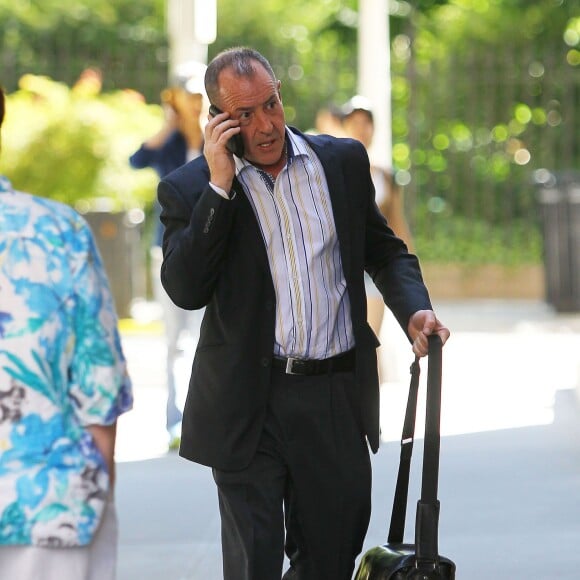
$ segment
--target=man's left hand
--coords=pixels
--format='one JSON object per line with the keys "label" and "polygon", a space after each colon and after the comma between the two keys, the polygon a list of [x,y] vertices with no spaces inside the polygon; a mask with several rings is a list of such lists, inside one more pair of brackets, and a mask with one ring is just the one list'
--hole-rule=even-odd
{"label": "man's left hand", "polygon": [[435,314],[432,310],[421,310],[414,313],[411,317],[408,324],[408,333],[413,342],[412,349],[416,356],[422,357],[428,355],[428,336],[434,334],[438,334],[444,345],[451,333],[437,318]]}

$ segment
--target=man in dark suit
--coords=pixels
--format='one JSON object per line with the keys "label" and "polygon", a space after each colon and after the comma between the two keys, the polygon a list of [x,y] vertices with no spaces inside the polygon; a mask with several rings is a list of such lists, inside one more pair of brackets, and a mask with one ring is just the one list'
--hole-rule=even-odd
{"label": "man in dark suit", "polygon": [[[326,136],[307,136],[286,126],[278,82],[267,59],[252,49],[238,48],[222,52],[208,66],[205,81],[207,96],[219,110],[206,126],[204,155],[162,179],[158,190],[165,230],[161,281],[175,303],[185,309],[206,308],[184,413],[180,453],[184,458],[212,467],[221,505],[224,576],[227,580],[273,580],[281,577],[284,545],[292,566],[283,578],[307,580],[350,580],[370,518],[371,473],[368,446],[375,452],[379,445],[379,396],[376,351],[378,340],[367,324],[363,273],[367,270],[412,342],[415,354],[427,354],[427,334],[438,333],[445,342],[450,333],[435,317],[416,259],[390,229],[376,207],[367,154],[360,142]],[[231,155],[227,141],[240,134],[245,150],[242,157]]]}

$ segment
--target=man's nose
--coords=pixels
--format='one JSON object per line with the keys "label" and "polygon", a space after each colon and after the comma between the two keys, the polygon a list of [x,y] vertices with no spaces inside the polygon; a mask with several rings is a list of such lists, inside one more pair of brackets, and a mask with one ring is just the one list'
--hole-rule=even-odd
{"label": "man's nose", "polygon": [[263,111],[261,111],[256,114],[256,118],[257,126],[258,130],[264,133],[268,133],[272,131],[273,124],[268,114]]}

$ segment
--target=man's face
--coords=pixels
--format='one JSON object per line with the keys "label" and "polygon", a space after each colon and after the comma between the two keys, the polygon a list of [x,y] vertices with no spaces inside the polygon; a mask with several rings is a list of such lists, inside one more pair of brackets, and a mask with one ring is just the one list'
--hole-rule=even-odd
{"label": "man's face", "polygon": [[220,97],[220,105],[223,110],[230,113],[232,118],[240,121],[241,134],[244,142],[245,150],[245,158],[262,169],[277,168],[285,164],[284,150],[285,138],[285,118],[280,93],[280,82],[272,79],[264,68],[258,62],[254,64],[255,74],[251,77],[240,77],[235,75],[231,69],[224,69],[219,75]]}

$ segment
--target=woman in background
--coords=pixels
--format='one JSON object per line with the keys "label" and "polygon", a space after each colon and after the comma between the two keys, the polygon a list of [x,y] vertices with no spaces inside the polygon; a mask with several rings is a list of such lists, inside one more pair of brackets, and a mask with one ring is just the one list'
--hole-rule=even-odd
{"label": "woman in background", "polygon": [[[405,242],[410,252],[414,252],[411,233],[405,216],[402,190],[396,183],[392,173],[386,169],[371,162],[371,174],[376,193],[375,200],[381,212],[387,220],[388,224],[398,237]],[[342,106],[342,126],[345,136],[359,140],[368,151],[372,143],[374,135],[374,119],[370,103],[366,98],[358,95],[353,97]],[[369,276],[365,275],[365,285],[367,296],[368,322],[376,335],[380,336],[385,310],[385,306],[381,296]],[[379,377],[384,380],[389,369],[383,369],[381,363],[382,358],[379,352]]]}
{"label": "woman in background", "polygon": [[[134,169],[153,168],[161,179],[172,171],[201,155],[203,147],[203,130],[201,119],[207,117],[207,103],[203,82],[206,66],[200,63],[191,62],[179,67],[172,83],[161,93],[164,121],[159,131],[146,140],[128,160]],[[175,366],[186,344],[194,350],[198,339],[203,311],[186,311],[176,306],[167,295],[160,282],[160,272],[162,256],[163,227],[159,219],[160,207],[156,198],[154,204],[155,227],[152,245],[150,252],[152,284],[155,299],[162,308],[167,349],[166,354],[166,373],[167,393],[166,424],[170,449],[176,449],[179,444],[183,404],[187,387],[187,376],[181,379]]]}

